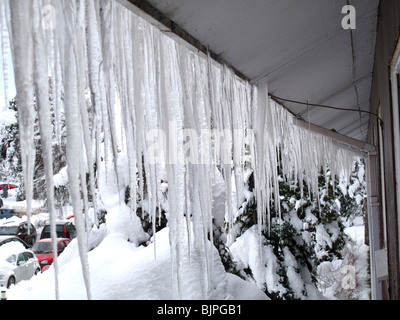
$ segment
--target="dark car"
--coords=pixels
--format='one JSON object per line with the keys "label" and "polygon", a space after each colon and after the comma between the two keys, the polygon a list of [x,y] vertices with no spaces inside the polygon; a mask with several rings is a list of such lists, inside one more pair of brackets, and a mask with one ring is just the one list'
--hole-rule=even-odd
{"label": "dark car", "polygon": [[[65,238],[74,239],[76,236],[76,229],[73,223],[71,222],[57,222],[56,225],[56,229],[57,237],[60,238]],[[51,238],[50,230],[50,226],[48,223],[43,229],[41,235],[41,239],[50,238]]]}
{"label": "dark car", "polygon": [[4,245],[5,244],[14,242],[21,243],[24,247],[28,249],[29,247],[25,242],[18,237],[14,236],[1,236],[0,234],[0,246]]}
{"label": "dark car", "polygon": [[0,235],[14,235],[18,237],[30,246],[33,246],[36,241],[37,235],[36,229],[31,223],[30,227],[27,222],[16,223],[11,221],[0,226]]}
{"label": "dark car", "polygon": [[15,210],[16,209],[4,208],[0,208],[0,219],[10,218],[15,216],[20,218],[21,217],[20,213]]}

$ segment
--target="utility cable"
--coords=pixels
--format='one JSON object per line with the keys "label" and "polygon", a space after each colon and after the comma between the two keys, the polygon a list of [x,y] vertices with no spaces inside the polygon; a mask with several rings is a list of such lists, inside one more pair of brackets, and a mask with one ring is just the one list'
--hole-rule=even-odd
{"label": "utility cable", "polygon": [[383,126],[383,121],[378,114],[369,111],[358,109],[354,109],[341,107],[337,107],[319,104],[315,104],[307,102],[303,102],[284,98],[279,97],[272,94],[269,94],[272,98],[277,100],[298,104],[305,105],[309,107],[310,106],[324,108],[332,109],[337,110],[353,112],[364,113],[374,116],[379,120],[381,126]]}

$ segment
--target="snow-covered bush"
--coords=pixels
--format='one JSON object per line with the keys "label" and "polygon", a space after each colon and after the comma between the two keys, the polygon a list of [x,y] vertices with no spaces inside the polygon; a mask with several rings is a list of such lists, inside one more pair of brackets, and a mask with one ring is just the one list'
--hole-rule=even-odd
{"label": "snow-covered bush", "polygon": [[[271,299],[314,299],[318,297],[317,287],[326,297],[338,299],[351,298],[365,298],[368,291],[368,271],[367,247],[363,244],[354,245],[354,240],[345,233],[345,227],[353,224],[354,217],[362,217],[364,213],[360,204],[360,195],[356,194],[356,189],[363,197],[365,184],[359,183],[355,184],[353,179],[348,187],[331,178],[329,170],[320,170],[318,197],[309,192],[305,183],[302,195],[299,186],[294,182],[279,178],[280,212],[275,208],[273,198],[270,204],[271,218],[269,227],[257,226],[257,205],[254,195],[254,180],[252,173],[245,175],[244,188],[245,199],[237,214],[234,226],[230,233],[234,240],[230,249],[238,266],[250,281],[254,281]],[[357,279],[357,288],[350,290],[343,290],[341,283],[346,274],[340,273],[344,266],[348,266],[351,271],[354,266]],[[352,196],[346,199],[346,206],[354,209],[350,214],[344,214],[342,205],[344,189],[353,191]],[[352,177],[360,176],[362,182],[363,164],[357,160]]]}

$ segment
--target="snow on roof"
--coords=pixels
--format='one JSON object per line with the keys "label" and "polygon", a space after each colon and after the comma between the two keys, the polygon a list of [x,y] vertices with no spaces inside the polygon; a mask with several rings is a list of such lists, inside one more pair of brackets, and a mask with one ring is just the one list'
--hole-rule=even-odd
{"label": "snow on roof", "polygon": [[23,243],[15,242],[11,242],[0,246],[0,264],[3,264],[4,260],[6,259],[13,254],[17,255],[18,254],[22,251],[24,251],[26,250],[22,244]]}
{"label": "snow on roof", "polygon": [[[50,238],[44,238],[46,239],[41,239],[38,241],[36,242],[51,242],[52,239]],[[71,242],[71,239],[67,238],[56,238],[56,240],[70,240]]]}
{"label": "snow on roof", "polygon": [[5,223],[0,224],[0,226],[6,227],[19,226],[19,224],[22,222],[11,220],[11,222],[9,219],[6,220],[9,220],[9,221],[3,222]]}

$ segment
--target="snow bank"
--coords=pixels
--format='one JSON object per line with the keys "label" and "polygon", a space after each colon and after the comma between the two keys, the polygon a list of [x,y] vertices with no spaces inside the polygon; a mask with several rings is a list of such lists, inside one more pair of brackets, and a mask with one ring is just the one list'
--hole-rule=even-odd
{"label": "snow bank", "polygon": [[233,274],[227,273],[226,276],[228,282],[228,286],[227,290],[231,297],[235,298],[238,300],[270,300],[262,291],[257,288],[255,284],[246,281]]}

